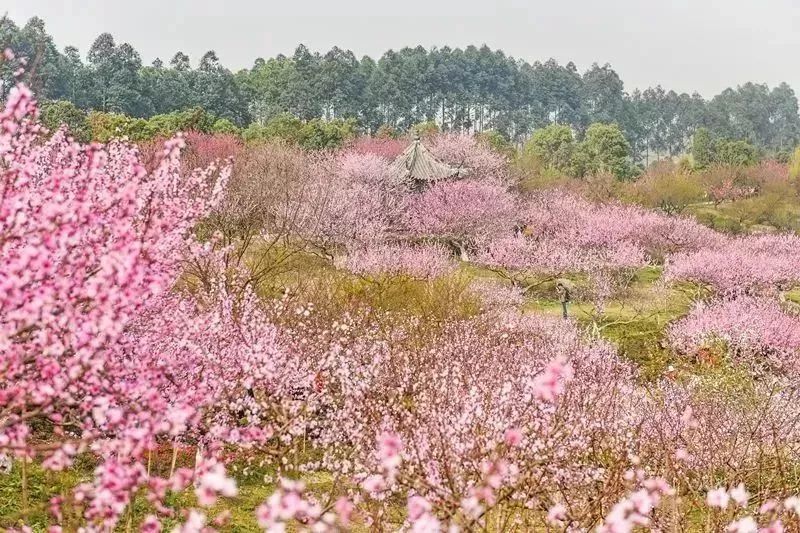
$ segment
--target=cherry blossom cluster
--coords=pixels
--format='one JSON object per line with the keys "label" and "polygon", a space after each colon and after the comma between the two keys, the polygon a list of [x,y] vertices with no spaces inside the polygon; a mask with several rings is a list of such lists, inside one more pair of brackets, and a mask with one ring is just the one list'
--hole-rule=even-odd
{"label": "cherry blossom cluster", "polygon": [[730,238],[721,236],[711,246],[693,251],[684,251],[673,255],[668,262],[665,274],[666,280],[688,280],[709,285],[721,294],[772,292],[785,288],[800,281],[800,254],[797,253],[800,237],[790,234],[747,236]]}
{"label": "cherry blossom cluster", "polygon": [[[745,364],[754,369],[793,373],[797,371],[797,357],[800,352],[800,318],[784,310],[776,299],[772,299],[743,296],[742,297],[697,304],[688,315],[671,326],[668,333],[671,344],[679,352],[697,357],[729,356],[738,363]],[[715,355],[715,350],[723,352]]]}

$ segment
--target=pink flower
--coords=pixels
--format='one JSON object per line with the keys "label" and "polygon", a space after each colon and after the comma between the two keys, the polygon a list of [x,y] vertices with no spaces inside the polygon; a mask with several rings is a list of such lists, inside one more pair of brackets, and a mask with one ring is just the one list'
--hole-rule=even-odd
{"label": "pink flower", "polygon": [[739,520],[731,523],[727,526],[726,531],[734,533],[758,533],[758,527],[757,523],[754,518],[750,516],[747,516]]}
{"label": "pink flower", "polygon": [[402,448],[402,444],[400,438],[395,433],[385,432],[380,435],[378,442],[378,456],[384,468],[391,470],[397,468],[401,461],[400,452]]}
{"label": "pink flower", "polygon": [[562,360],[557,359],[550,362],[543,371],[534,381],[534,393],[537,398],[546,402],[553,402],[557,396],[563,392],[563,385],[572,378],[572,369],[570,365]]}
{"label": "pink flower", "polygon": [[334,509],[343,527],[348,527],[350,524],[352,514],[354,509],[354,505],[345,497],[340,497],[334,505]]}
{"label": "pink flower", "polygon": [[746,507],[749,501],[750,495],[745,488],[744,484],[740,483],[738,486],[730,490],[730,495],[733,500],[742,507]]}
{"label": "pink flower", "polygon": [[785,529],[781,520],[777,520],[772,523],[766,527],[759,529],[759,533],[784,533]]}
{"label": "pink flower", "polygon": [[729,500],[729,495],[725,488],[721,487],[716,489],[710,490],[707,495],[706,501],[709,506],[718,508],[723,509],[727,508]]}
{"label": "pink flower", "polygon": [[786,498],[784,502],[784,507],[789,510],[800,516],[800,497],[796,496],[791,496]]}
{"label": "pink flower", "polygon": [[684,448],[678,448],[675,452],[675,456],[676,460],[683,462],[688,461],[692,458],[688,451]]}
{"label": "pink flower", "polygon": [[522,440],[522,434],[520,430],[516,428],[510,428],[505,431],[504,437],[504,441],[507,446],[514,447],[518,446]]}
{"label": "pink flower", "polygon": [[415,494],[414,496],[409,497],[407,506],[408,508],[408,516],[410,521],[413,522],[417,521],[421,516],[431,510],[431,504],[424,498]]}
{"label": "pink flower", "polygon": [[215,504],[218,494],[228,497],[234,497],[237,493],[237,489],[235,480],[226,476],[224,466],[216,462],[205,472],[200,477],[195,491],[200,505],[206,506]]}
{"label": "pink flower", "polygon": [[383,491],[386,487],[385,482],[382,476],[378,475],[370,475],[361,482],[361,486],[365,491],[371,495],[375,495]]}
{"label": "pink flower", "polygon": [[553,525],[560,526],[566,518],[566,514],[567,510],[565,506],[561,503],[557,503],[550,507],[548,511],[547,518],[547,522]]}
{"label": "pink flower", "polygon": [[760,507],[759,510],[759,514],[763,515],[771,512],[778,508],[779,503],[775,500],[771,499],[767,499]]}

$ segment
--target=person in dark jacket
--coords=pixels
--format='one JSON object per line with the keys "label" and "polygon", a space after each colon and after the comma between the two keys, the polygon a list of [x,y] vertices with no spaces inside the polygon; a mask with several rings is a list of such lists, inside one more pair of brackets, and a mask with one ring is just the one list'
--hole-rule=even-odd
{"label": "person in dark jacket", "polygon": [[566,285],[562,281],[558,281],[556,285],[556,289],[562,306],[562,315],[564,319],[568,319],[567,308],[567,304],[570,300],[570,292]]}

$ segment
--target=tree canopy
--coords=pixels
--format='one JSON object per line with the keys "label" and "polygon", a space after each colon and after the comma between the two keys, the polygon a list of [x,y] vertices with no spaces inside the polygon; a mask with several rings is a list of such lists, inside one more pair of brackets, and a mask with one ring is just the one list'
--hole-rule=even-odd
{"label": "tree canopy", "polygon": [[[97,37],[84,58],[74,46],[59,51],[40,18],[33,18],[22,27],[7,18],[0,22],[0,47],[12,47],[19,56],[29,57],[36,66],[25,75],[41,99],[71,101],[79,110],[121,113],[138,119],[198,108],[237,127],[264,126],[286,113],[304,122],[341,120],[357,125],[363,131],[374,133],[383,127],[405,130],[418,123],[435,123],[442,131],[493,132],[514,143],[529,139],[534,130],[553,124],[568,127],[580,142],[594,123],[616,124],[627,142],[632,160],[644,162],[687,152],[697,128],[706,128],[713,137],[745,141],[763,151],[790,153],[800,139],[797,95],[786,82],[771,88],[764,84],[746,83],[706,100],[697,94],[678,93],[659,86],[628,92],[620,75],[608,64],[594,64],[582,73],[572,61],[563,66],[553,59],[530,63],[485,46],[426,48],[419,46],[386,51],[380,58],[356,57],[352,51],[336,47],[322,54],[300,44],[292,55],[256,59],[251,67],[235,73],[228,69],[212,49],[194,61],[180,50],[167,61],[157,59],[145,66],[134,46],[117,42],[108,32]],[[0,65],[0,99],[15,80],[12,67]]]}

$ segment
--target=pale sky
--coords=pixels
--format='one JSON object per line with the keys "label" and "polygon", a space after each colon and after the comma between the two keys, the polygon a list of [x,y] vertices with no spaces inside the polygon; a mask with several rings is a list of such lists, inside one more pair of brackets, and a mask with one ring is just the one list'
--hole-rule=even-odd
{"label": "pale sky", "polygon": [[625,82],[626,90],[658,85],[681,92],[697,91],[708,98],[725,88],[749,81],[764,82],[773,86],[784,80],[800,91],[800,0],[480,0],[300,0],[275,2],[270,0],[2,0],[0,8],[20,25],[35,14],[44,19],[59,48],[75,44],[84,55],[95,37],[102,32],[111,32],[118,42],[129,42],[138,50],[146,64],[158,56],[166,61],[179,49],[190,55],[194,65],[205,51],[214,49],[224,64],[233,70],[251,66],[255,58],[291,53],[299,42],[322,53],[334,45],[353,50],[358,57],[367,54],[377,59],[385,50],[419,45],[460,47],[485,44],[531,62],[553,57],[563,64],[572,59],[582,72],[594,62],[611,64]]}

